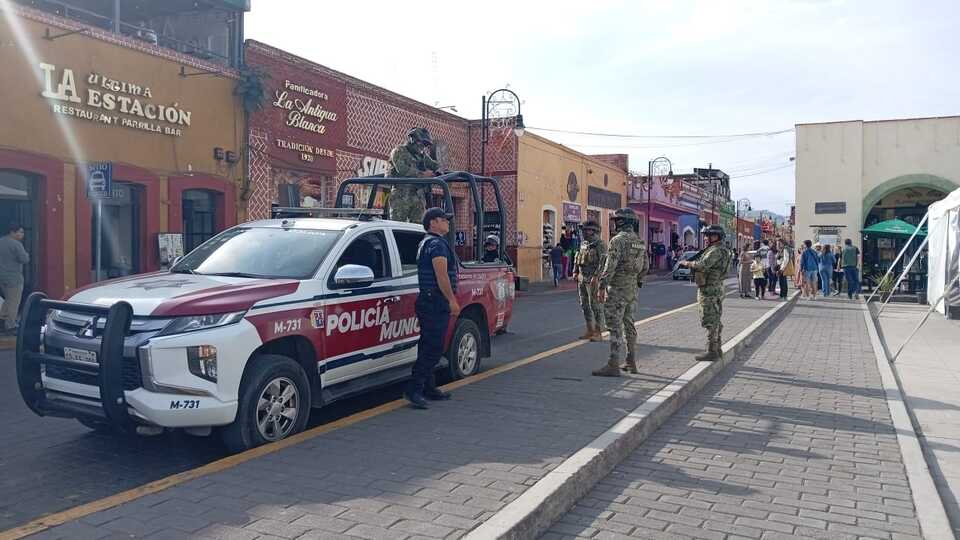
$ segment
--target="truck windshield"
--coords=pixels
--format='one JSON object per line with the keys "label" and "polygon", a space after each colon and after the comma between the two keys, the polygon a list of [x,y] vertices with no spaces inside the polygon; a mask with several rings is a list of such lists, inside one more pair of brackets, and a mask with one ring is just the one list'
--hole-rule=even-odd
{"label": "truck windshield", "polygon": [[218,235],[199,246],[172,268],[171,272],[238,277],[306,279],[312,277],[339,237],[340,231],[270,228],[254,228],[236,227]]}

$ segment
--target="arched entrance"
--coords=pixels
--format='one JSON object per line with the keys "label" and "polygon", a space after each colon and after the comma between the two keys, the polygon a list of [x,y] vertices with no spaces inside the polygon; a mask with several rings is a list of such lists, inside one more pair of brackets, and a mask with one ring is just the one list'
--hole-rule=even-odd
{"label": "arched entrance", "polygon": [[[901,220],[913,226],[919,225],[931,203],[942,199],[958,186],[949,180],[931,175],[905,175],[885,182],[873,190],[864,198],[862,230],[892,220]],[[862,238],[862,259],[865,282],[870,283],[877,281],[888,269],[899,253],[907,243],[909,236],[890,234],[877,234],[863,233]],[[908,274],[901,288],[902,292],[911,293],[922,291],[926,283],[926,256],[922,253]],[[915,239],[908,248],[903,259],[897,263],[894,272],[898,276],[923,240]]]}

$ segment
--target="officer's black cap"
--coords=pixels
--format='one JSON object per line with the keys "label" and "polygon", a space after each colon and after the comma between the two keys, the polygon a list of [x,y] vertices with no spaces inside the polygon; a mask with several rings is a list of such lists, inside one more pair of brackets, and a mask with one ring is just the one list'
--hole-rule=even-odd
{"label": "officer's black cap", "polygon": [[433,220],[441,217],[451,221],[454,214],[444,211],[446,210],[436,207],[427,210],[423,216],[422,223],[425,230],[429,230],[430,224]]}

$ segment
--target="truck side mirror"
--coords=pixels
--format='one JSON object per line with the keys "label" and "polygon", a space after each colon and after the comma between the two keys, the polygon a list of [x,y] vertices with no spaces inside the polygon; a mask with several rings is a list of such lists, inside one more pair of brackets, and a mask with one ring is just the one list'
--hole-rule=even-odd
{"label": "truck side mirror", "polygon": [[338,287],[366,287],[374,283],[375,277],[372,269],[366,266],[351,264],[347,264],[338,268],[334,276],[334,284]]}

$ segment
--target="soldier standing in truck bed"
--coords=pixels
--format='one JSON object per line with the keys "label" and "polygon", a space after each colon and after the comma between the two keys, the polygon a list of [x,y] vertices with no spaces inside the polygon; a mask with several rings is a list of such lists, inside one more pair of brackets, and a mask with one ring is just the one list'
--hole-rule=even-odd
{"label": "soldier standing in truck bed", "polygon": [[[418,127],[410,130],[407,143],[397,146],[390,153],[387,176],[403,178],[430,178],[436,176],[440,166],[429,154],[429,149],[434,144],[427,129]],[[393,187],[389,198],[390,218],[397,221],[412,222],[418,222],[422,217],[426,209],[426,197],[431,191],[429,187],[421,187],[410,185],[402,185]]]}

